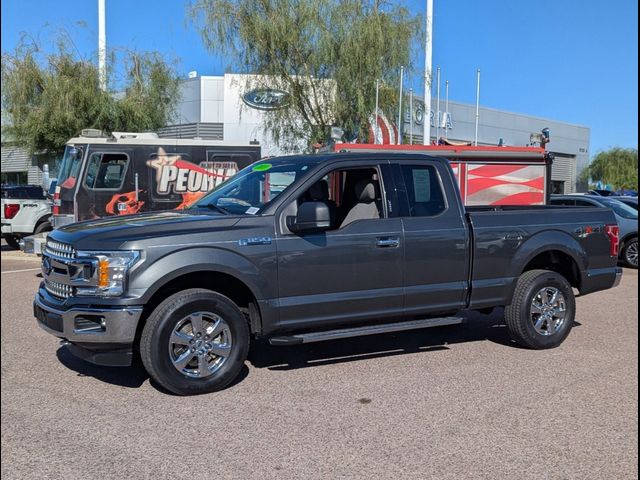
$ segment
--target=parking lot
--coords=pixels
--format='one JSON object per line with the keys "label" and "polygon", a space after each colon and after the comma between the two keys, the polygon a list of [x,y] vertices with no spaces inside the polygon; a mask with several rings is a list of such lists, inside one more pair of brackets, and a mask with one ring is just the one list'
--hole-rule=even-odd
{"label": "parking lot", "polygon": [[170,395],[152,384],[141,366],[123,369],[92,366],[71,356],[55,339],[38,328],[32,314],[32,298],[39,282],[37,259],[3,249],[1,294],[2,408],[2,479],[45,478],[242,478],[519,478],[614,479],[638,478],[638,272],[626,269],[620,287],[577,299],[578,322],[567,341],[558,350],[530,351],[511,344],[499,310],[490,316],[471,315],[466,325],[351,339],[293,347],[272,347],[262,343],[254,345],[243,373],[235,385],[219,393],[187,398]]}

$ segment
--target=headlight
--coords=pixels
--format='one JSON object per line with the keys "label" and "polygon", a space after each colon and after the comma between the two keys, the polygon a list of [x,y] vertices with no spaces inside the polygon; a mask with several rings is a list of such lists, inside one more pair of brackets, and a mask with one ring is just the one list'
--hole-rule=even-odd
{"label": "headlight", "polygon": [[124,294],[128,271],[140,257],[140,251],[117,251],[107,252],[77,251],[78,258],[90,258],[92,261],[92,286],[88,287],[78,287],[75,293],[79,296],[118,296]]}

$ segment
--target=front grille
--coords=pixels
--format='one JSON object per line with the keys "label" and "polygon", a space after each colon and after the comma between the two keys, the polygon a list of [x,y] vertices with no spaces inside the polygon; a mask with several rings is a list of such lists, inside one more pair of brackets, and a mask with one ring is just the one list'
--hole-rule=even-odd
{"label": "front grille", "polygon": [[76,251],[71,245],[51,240],[48,240],[44,249],[44,253],[55,257],[67,259],[72,259],[76,258]]}
{"label": "front grille", "polygon": [[67,285],[52,281],[48,279],[45,279],[44,285],[47,292],[56,297],[60,299],[66,299],[70,297],[73,293],[73,286]]}

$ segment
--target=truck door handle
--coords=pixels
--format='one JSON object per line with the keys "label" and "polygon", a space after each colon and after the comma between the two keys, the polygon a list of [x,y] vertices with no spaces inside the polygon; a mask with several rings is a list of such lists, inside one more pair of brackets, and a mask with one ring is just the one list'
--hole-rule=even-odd
{"label": "truck door handle", "polygon": [[395,248],[399,246],[400,242],[399,238],[397,237],[378,237],[376,240],[376,246],[379,248]]}

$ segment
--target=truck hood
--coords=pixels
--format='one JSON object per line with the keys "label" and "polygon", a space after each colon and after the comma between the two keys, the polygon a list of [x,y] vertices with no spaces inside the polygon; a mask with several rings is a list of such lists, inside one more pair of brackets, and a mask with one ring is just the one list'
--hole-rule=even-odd
{"label": "truck hood", "polygon": [[183,236],[208,232],[223,231],[233,227],[240,220],[241,216],[229,216],[206,211],[195,210],[187,212],[167,211],[105,218],[80,222],[63,227],[50,233],[49,238],[61,242],[72,244],[77,250],[117,250],[125,243],[176,235]]}

